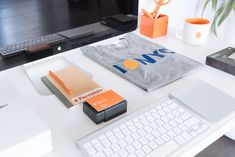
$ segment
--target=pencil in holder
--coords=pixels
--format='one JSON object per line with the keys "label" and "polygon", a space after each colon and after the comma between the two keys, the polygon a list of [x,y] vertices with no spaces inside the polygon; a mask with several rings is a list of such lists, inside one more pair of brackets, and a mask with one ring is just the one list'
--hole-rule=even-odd
{"label": "pencil in holder", "polygon": [[161,14],[157,17],[159,18],[153,18],[142,15],[141,17],[140,28],[140,33],[151,38],[155,38],[166,35],[168,30],[168,16],[163,14]]}

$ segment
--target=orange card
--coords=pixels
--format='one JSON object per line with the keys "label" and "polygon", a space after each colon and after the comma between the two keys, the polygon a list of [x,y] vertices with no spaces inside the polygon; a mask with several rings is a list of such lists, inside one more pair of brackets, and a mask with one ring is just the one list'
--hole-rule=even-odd
{"label": "orange card", "polygon": [[123,101],[125,100],[119,95],[113,91],[111,90],[107,90],[109,91],[106,91],[102,93],[92,97],[86,100],[97,112],[98,110],[98,112],[106,109]]}

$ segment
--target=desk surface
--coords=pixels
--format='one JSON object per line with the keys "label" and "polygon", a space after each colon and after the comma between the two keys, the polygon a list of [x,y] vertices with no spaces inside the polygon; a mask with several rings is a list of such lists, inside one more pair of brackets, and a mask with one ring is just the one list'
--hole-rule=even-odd
{"label": "desk surface", "polygon": [[[46,155],[45,157],[73,157],[82,156],[82,154],[75,144],[77,140],[85,135],[119,119],[120,118],[131,113],[155,100],[159,99],[167,95],[167,94],[196,79],[201,79],[218,88],[235,98],[235,76],[233,76],[210,67],[206,66],[190,74],[183,78],[152,92],[146,92],[115,74],[107,70],[103,67],[90,60],[83,55],[79,49],[75,49],[59,55],[63,56],[86,70],[93,75],[93,79],[102,86],[107,89],[113,89],[128,100],[128,112],[121,116],[106,123],[95,125],[82,111],[81,106],[77,106],[69,110],[65,108],[63,104],[53,95],[49,96],[42,96],[38,94],[27,77],[22,65],[5,71],[0,72],[0,78],[8,78],[19,90],[23,96],[27,97],[32,107],[40,116],[49,127],[52,133],[53,151]],[[218,39],[211,37],[207,45],[203,46],[193,46],[187,45],[178,40],[177,40],[170,31],[168,36],[155,39],[153,41],[168,48],[173,50],[178,53],[187,56],[200,62],[205,63],[206,56],[215,52],[228,46]],[[234,114],[217,124],[213,124],[211,129],[202,136],[196,139],[174,154],[174,156],[193,156],[223,135],[232,128],[235,127],[235,112]],[[121,36],[102,41],[94,44],[106,44],[114,41]],[[49,58],[56,57],[55,55]]]}

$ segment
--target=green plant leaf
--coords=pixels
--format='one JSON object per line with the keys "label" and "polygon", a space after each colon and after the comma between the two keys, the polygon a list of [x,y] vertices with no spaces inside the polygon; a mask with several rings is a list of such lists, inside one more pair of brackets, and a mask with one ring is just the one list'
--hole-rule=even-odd
{"label": "green plant leaf", "polygon": [[207,6],[210,1],[211,0],[206,0],[204,4],[203,9],[201,15],[202,18],[204,13],[204,12]]}
{"label": "green plant leaf", "polygon": [[217,25],[215,24],[217,24],[217,20],[218,18],[222,13],[225,7],[225,2],[222,4],[221,5],[217,11],[216,11],[214,19],[212,23],[211,28],[212,32],[217,36],[217,30],[216,29]]}
{"label": "green plant leaf", "polygon": [[233,8],[235,12],[235,0],[233,3]]}
{"label": "green plant leaf", "polygon": [[233,7],[234,0],[228,0],[226,4],[225,3],[225,8],[224,8],[222,13],[220,17],[219,16],[218,26],[220,26],[228,16],[231,12]]}
{"label": "green plant leaf", "polygon": [[212,8],[215,9],[217,8],[218,0],[211,0],[212,2]]}

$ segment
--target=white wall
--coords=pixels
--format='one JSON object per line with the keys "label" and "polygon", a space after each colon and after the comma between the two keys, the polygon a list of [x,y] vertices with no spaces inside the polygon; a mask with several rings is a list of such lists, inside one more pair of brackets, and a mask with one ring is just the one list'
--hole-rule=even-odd
{"label": "white wall", "polygon": [[[200,17],[203,6],[205,0],[171,0],[171,1],[168,5],[164,6],[160,9],[160,12],[169,15],[169,25],[170,27],[174,27],[179,24],[183,22],[185,18],[194,17]],[[232,13],[227,19],[218,29],[218,36],[226,42],[228,43],[235,44],[235,12],[233,11]],[[154,9],[155,5],[154,0],[139,0],[140,5],[139,6],[140,9],[144,8],[148,10],[148,11],[152,11]],[[204,15],[205,18],[209,18],[212,23],[213,15],[214,15],[210,5],[208,5]]]}

